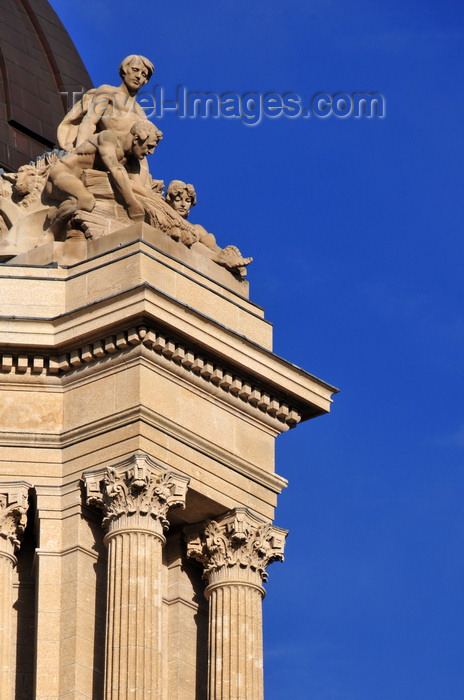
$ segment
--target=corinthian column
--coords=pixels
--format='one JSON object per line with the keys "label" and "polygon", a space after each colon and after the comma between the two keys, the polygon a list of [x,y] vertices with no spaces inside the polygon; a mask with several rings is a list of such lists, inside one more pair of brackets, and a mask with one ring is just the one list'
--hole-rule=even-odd
{"label": "corinthian column", "polygon": [[267,579],[266,566],[273,561],[282,560],[286,531],[263,522],[245,509],[237,508],[215,521],[209,521],[203,529],[187,528],[187,554],[204,564],[204,577],[208,583],[204,593],[209,601],[208,676],[208,700],[263,700],[262,600],[265,592],[261,583]]}
{"label": "corinthian column", "polygon": [[164,531],[168,529],[167,513],[170,508],[184,507],[188,479],[172,474],[153,462],[147,455],[138,454],[123,463],[96,473],[83,474],[87,493],[87,504],[100,507],[104,514],[102,525],[107,531],[104,541],[108,548],[107,608],[105,669],[105,700],[160,700],[162,691],[161,659],[162,567],[162,547],[165,542]]}
{"label": "corinthian column", "polygon": [[13,696],[14,685],[12,675],[12,609],[13,569],[17,562],[14,551],[20,546],[20,538],[25,529],[27,520],[28,494],[29,485],[22,482],[0,484],[0,698],[10,700]]}

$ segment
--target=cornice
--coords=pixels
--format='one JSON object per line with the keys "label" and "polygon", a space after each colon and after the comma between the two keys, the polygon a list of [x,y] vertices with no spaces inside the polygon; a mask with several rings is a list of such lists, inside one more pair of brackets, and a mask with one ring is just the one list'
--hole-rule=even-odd
{"label": "cornice", "polygon": [[145,325],[131,327],[85,344],[67,348],[59,355],[19,352],[12,350],[0,354],[0,369],[5,380],[7,376],[20,377],[33,383],[34,378],[43,381],[44,377],[60,378],[64,383],[77,377],[76,370],[82,375],[83,369],[122,355],[127,356],[133,348],[139,346],[147,349],[152,360],[165,366],[169,364],[171,372],[184,379],[213,392],[215,396],[240,407],[246,406],[256,416],[265,416],[272,419],[272,424],[279,432],[297,425],[302,417],[301,410],[294,404],[279,396],[273,387],[264,383],[261,377],[256,383],[239,370],[225,362],[223,358],[215,359],[212,352],[200,351],[191,344],[173,338],[166,331]]}

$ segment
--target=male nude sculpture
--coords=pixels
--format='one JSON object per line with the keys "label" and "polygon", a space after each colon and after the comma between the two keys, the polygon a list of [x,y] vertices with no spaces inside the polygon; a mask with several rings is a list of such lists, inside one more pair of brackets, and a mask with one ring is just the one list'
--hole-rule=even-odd
{"label": "male nude sculpture", "polygon": [[147,83],[154,71],[154,66],[147,58],[137,55],[130,55],[123,60],[120,66],[119,73],[123,82],[117,87],[109,85],[102,85],[85,93],[81,99],[68,113],[58,127],[57,136],[60,147],[69,151],[88,139],[93,133],[109,130],[119,136],[126,135],[135,120],[146,119],[144,111],[136,101],[136,96],[141,87]]}
{"label": "male nude sculpture", "polygon": [[129,217],[136,221],[144,219],[145,209],[135,196],[136,192],[143,194],[146,188],[140,176],[142,162],[155,148],[163,134],[147,119],[141,119],[134,122],[128,131],[123,135],[117,135],[111,130],[106,130],[91,136],[70,153],[60,159],[50,170],[45,190],[50,197],[61,202],[50,221],[51,228],[57,230],[70,219],[74,212],[80,209],[91,212],[95,205],[95,198],[80,179],[85,169],[94,169],[108,172],[113,189],[126,206]]}

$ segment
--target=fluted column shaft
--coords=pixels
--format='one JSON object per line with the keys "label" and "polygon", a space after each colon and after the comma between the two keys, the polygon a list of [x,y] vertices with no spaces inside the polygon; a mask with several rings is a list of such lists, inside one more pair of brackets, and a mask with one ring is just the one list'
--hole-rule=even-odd
{"label": "fluted column shaft", "polygon": [[225,582],[210,589],[208,593],[209,605],[208,674],[208,699],[213,700],[262,700],[263,696],[262,596],[262,591],[259,587],[237,582],[229,583]]}
{"label": "fluted column shaft", "polygon": [[161,623],[162,599],[161,582],[163,538],[147,530],[120,529],[105,537],[108,547],[107,620],[106,637],[107,662],[105,672],[105,700],[158,700],[161,696],[161,688],[158,682],[161,677]]}
{"label": "fluted column shaft", "polygon": [[12,658],[12,598],[13,576],[13,569],[16,564],[16,558],[13,554],[13,546],[10,553],[0,548],[0,698],[8,700],[12,697],[12,670],[11,666]]}
{"label": "fluted column shaft", "polygon": [[20,539],[26,525],[27,500],[29,485],[20,482],[5,484],[0,484],[0,699],[5,700],[12,700],[14,688],[12,658],[12,641],[13,637],[12,622],[13,590],[13,571],[17,562],[14,552],[19,547]]}
{"label": "fluted column shaft", "polygon": [[105,515],[102,524],[107,531],[104,540],[108,550],[107,608],[104,699],[109,700],[161,700],[163,690],[161,666],[162,662],[162,548],[165,542],[163,531],[168,528],[167,513],[171,507],[184,507],[188,479],[172,474],[150,460],[147,455],[138,454],[120,464],[96,473],[83,474],[87,492],[87,503],[99,506]]}
{"label": "fluted column shaft", "polygon": [[286,531],[274,527],[260,520],[243,508],[238,508],[215,521],[209,521],[202,529],[186,528],[188,554],[202,562],[205,568],[204,577],[208,583],[204,593],[209,602],[208,662],[208,700],[263,700],[262,599],[265,593],[261,582],[267,579],[265,568],[270,562],[282,559]]}

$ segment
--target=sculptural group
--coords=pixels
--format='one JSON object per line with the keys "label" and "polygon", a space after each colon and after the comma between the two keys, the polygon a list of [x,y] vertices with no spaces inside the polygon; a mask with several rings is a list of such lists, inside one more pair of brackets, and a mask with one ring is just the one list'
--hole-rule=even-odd
{"label": "sculptural group", "polygon": [[244,258],[235,246],[219,247],[213,234],[187,220],[191,207],[197,203],[194,187],[179,180],[171,181],[163,197],[164,183],[151,177],[146,160],[162,139],[163,133],[150,122],[136,100],[138,90],[148,82],[154,70],[153,64],[143,56],[131,55],[123,60],[120,67],[121,83],[119,87],[104,85],[88,91],[68,113],[57,128],[57,139],[61,150],[48,153],[34,162],[21,167],[17,173],[3,173],[0,179],[0,261],[7,261],[36,247],[55,241],[95,239],[112,233],[135,221],[144,221],[187,247],[195,246],[195,250],[228,269],[237,277],[242,278],[252,258]]}

